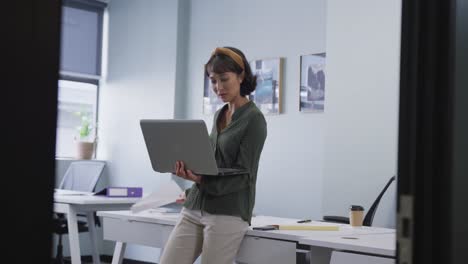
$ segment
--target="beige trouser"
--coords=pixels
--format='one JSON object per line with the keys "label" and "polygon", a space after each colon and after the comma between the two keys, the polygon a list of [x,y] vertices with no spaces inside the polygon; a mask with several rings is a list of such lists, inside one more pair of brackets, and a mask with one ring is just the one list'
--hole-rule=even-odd
{"label": "beige trouser", "polygon": [[193,264],[201,253],[202,264],[232,264],[249,225],[239,217],[223,215],[215,215],[193,210],[189,210],[184,208],[181,213],[181,217],[172,232],[160,258],[160,264]]}

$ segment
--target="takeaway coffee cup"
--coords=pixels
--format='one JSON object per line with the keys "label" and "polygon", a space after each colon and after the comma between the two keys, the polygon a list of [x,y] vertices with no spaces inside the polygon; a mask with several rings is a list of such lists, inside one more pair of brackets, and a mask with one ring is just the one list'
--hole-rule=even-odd
{"label": "takeaway coffee cup", "polygon": [[352,205],[351,204],[349,213],[350,225],[354,227],[358,227],[362,226],[364,217],[364,209],[362,206],[356,205]]}

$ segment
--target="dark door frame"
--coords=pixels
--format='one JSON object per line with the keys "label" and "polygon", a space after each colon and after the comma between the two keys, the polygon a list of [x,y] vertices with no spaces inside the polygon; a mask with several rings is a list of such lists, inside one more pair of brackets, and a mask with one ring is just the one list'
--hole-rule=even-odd
{"label": "dark door frame", "polygon": [[2,255],[2,263],[50,263],[51,255],[51,248],[53,192],[55,175],[55,155],[58,75],[59,67],[61,0],[38,1],[34,0],[22,0],[20,1],[6,1],[1,5],[4,12],[2,27],[2,59],[0,60],[3,65],[1,101],[0,105],[2,116],[2,137],[1,150],[3,154],[1,171],[2,187],[2,214],[6,223],[3,229],[3,238],[9,245]]}
{"label": "dark door frame", "polygon": [[467,118],[468,114],[468,60],[467,51],[468,19],[467,0],[403,0],[400,90],[399,137],[398,148],[398,201],[397,205],[398,225],[398,253],[399,263],[409,264],[414,263],[460,263],[467,260],[468,244],[467,226],[468,170]]}

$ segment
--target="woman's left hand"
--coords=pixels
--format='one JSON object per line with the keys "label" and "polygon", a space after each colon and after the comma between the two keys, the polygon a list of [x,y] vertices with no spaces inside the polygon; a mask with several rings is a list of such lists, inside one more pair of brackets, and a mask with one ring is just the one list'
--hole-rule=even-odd
{"label": "woman's left hand", "polygon": [[185,170],[184,163],[181,161],[177,161],[175,167],[176,171],[176,175],[187,180],[193,181],[197,183],[200,183],[201,181],[201,176],[195,174],[190,170]]}

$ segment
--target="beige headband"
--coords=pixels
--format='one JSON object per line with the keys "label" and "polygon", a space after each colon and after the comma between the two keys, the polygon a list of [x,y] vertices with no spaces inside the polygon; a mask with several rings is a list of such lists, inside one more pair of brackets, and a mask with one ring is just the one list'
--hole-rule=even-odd
{"label": "beige headband", "polygon": [[245,67],[241,56],[235,52],[230,49],[226,48],[218,47],[212,52],[212,56],[219,54],[222,54],[227,56],[234,60],[244,71]]}

